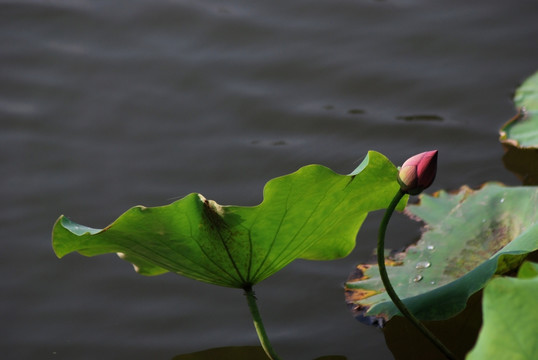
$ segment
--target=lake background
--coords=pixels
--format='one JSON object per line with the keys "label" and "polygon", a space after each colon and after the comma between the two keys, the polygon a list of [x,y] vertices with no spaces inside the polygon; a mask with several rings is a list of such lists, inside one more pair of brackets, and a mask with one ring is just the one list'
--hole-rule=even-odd
{"label": "lake background", "polygon": [[[519,83],[538,69],[538,3],[534,0],[498,1],[357,1],[297,0],[293,1],[71,0],[0,0],[0,193],[3,204],[0,210],[0,355],[4,359],[171,359],[176,355],[225,346],[258,345],[243,291],[216,287],[171,274],[150,278],[137,275],[129,264],[112,255],[89,258],[74,254],[58,260],[52,251],[50,235],[55,219],[62,213],[84,225],[102,228],[133,205],[162,206],[195,191],[222,204],[255,205],[261,201],[264,182],[315,162],[341,173],[350,173],[370,149],[382,152],[397,165],[416,152],[439,149],[439,172],[430,192],[494,180],[517,186],[520,181],[503,167],[497,129],[516,113],[510,97]],[[350,359],[393,359],[380,330],[353,320],[344,302],[343,283],[356,264],[371,257],[381,213],[373,213],[360,230],[356,250],[347,258],[330,262],[296,261],[256,287],[260,310],[273,345],[284,359],[312,359],[325,355],[340,355]],[[417,239],[420,226],[399,216],[389,228],[387,246],[399,248]]]}

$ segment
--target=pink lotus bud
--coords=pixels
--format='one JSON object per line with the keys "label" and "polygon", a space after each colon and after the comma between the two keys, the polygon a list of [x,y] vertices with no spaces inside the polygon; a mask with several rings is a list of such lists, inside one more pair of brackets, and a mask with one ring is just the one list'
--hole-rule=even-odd
{"label": "pink lotus bud", "polygon": [[430,186],[433,182],[435,178],[437,169],[437,157],[438,153],[437,149],[432,151],[424,152],[413,156],[404,162],[400,169],[398,176],[398,181],[402,191],[411,195],[417,195]]}

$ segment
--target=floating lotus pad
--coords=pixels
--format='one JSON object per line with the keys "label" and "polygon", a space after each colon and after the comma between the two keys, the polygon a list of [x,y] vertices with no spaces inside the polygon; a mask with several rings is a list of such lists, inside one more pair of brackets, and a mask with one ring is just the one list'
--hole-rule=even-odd
{"label": "floating lotus pad", "polygon": [[514,96],[514,103],[519,112],[516,116],[504,125],[501,129],[501,141],[506,142],[518,147],[527,148],[538,148],[538,72],[525,80],[517,89]]}
{"label": "floating lotus pad", "polygon": [[526,81],[515,91],[514,102],[518,112],[516,116],[503,125],[500,131],[500,140],[505,150],[503,161],[506,167],[513,172],[527,185],[538,185],[538,72],[525,80]]}
{"label": "floating lotus pad", "polygon": [[[386,261],[388,274],[397,293],[416,316],[423,320],[440,320],[450,318],[465,308],[467,300],[472,294],[481,289],[496,272],[504,272],[517,266],[526,254],[538,249],[538,187],[507,187],[494,183],[490,183],[475,191],[463,186],[457,193],[438,192],[432,196],[422,195],[420,204],[407,207],[406,211],[411,217],[425,222],[425,231],[419,241],[402,252],[391,255]],[[364,322],[381,325],[399,312],[385,292],[376,264],[359,264],[346,283],[347,300],[357,317]],[[390,239],[385,240],[390,244]]]}

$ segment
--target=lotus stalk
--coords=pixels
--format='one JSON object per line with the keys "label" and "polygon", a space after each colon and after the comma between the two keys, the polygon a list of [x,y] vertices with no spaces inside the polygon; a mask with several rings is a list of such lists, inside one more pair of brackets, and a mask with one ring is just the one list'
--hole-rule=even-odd
{"label": "lotus stalk", "polygon": [[260,342],[265,352],[269,359],[274,360],[280,360],[280,357],[276,353],[272,346],[266,333],[264,325],[258,309],[257,303],[257,299],[251,285],[244,288],[244,293],[247,299],[248,304],[257,334]]}
{"label": "lotus stalk", "polygon": [[400,188],[394,197],[386,211],[380,225],[378,235],[377,257],[380,275],[384,286],[387,292],[394,304],[403,315],[421,332],[450,360],[455,360],[456,358],[452,352],[429,330],[422,324],[420,320],[413,315],[397,295],[389,279],[385,265],[384,248],[384,242],[387,225],[396,207],[400,201],[406,194],[413,195],[417,195],[430,186],[434,181],[437,169],[437,159],[438,151],[434,150],[418,154],[406,160],[400,169],[398,176],[398,180]]}

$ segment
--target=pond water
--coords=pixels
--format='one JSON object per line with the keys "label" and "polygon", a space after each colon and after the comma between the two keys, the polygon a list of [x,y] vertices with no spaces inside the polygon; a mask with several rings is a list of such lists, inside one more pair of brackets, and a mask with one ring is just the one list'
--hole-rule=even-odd
{"label": "pond water", "polygon": [[[520,82],[538,69],[538,3],[534,0],[506,1],[357,1],[297,0],[293,1],[85,0],[0,0],[0,85],[1,236],[0,269],[0,358],[8,359],[171,359],[178,355],[219,347],[258,345],[242,291],[199,283],[173,274],[144,278],[114,255],[90,258],[72,254],[58,261],[51,248],[50,231],[60,213],[91,227],[104,227],[132,205],[164,205],[193,191],[223,204],[254,205],[261,201],[264,182],[315,162],[346,174],[354,169],[369,149],[380,151],[398,165],[413,153],[439,148],[439,173],[430,192],[497,180],[514,186],[520,182],[502,166],[497,129],[515,113],[510,95]],[[297,261],[257,286],[260,309],[273,344],[284,359],[310,359],[333,354],[350,359],[393,359],[380,330],[358,323],[347,310],[341,286],[356,263],[371,258],[380,213],[369,216],[358,236],[357,248],[349,257],[331,262]],[[397,217],[388,232],[387,246],[400,247],[417,239],[418,225]]]}

